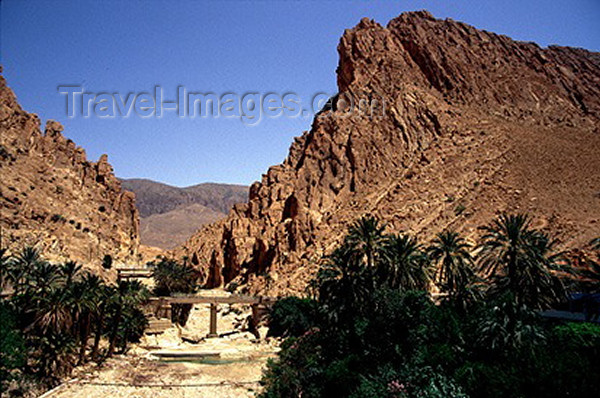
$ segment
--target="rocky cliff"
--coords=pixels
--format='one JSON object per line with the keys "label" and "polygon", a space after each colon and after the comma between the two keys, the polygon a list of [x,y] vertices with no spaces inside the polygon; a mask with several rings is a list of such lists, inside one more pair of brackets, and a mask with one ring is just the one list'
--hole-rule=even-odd
{"label": "rocky cliff", "polygon": [[45,256],[53,260],[72,259],[98,270],[104,255],[111,255],[115,263],[137,261],[139,220],[134,193],[123,190],[104,154],[97,162],[89,162],[83,149],[62,135],[63,127],[58,122],[48,121],[42,134],[38,115],[28,113],[21,108],[4,78],[0,76],[0,225],[2,233],[2,246],[14,252],[26,245],[34,245],[42,249]]}
{"label": "rocky cliff", "polygon": [[[425,11],[402,14],[384,27],[366,18],[343,35],[339,44],[338,95],[314,120],[311,129],[293,142],[287,160],[269,169],[262,179],[251,187],[248,204],[236,205],[225,220],[204,228],[174,252],[175,257],[186,255],[204,271],[208,287],[236,281],[252,292],[263,291],[273,294],[302,290],[317,267],[320,258],[340,240],[350,222],[369,212],[385,220],[390,231],[409,231],[425,241],[444,228],[455,228],[475,240],[478,226],[490,221],[499,211],[530,212],[539,226],[556,233],[564,246],[581,244],[600,232],[600,55],[581,49],[554,46],[544,49],[533,43],[521,42],[450,20],[437,20]],[[350,102],[371,101],[372,111],[349,109]]]}

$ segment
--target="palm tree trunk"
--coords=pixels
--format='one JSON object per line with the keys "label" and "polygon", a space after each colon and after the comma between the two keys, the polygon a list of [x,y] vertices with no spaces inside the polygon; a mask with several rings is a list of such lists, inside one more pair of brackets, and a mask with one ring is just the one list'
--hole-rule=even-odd
{"label": "palm tree trunk", "polygon": [[516,255],[513,253],[511,253],[508,266],[509,288],[514,297],[515,301],[518,305],[518,292],[516,288]]}
{"label": "palm tree trunk", "polygon": [[514,251],[510,254],[508,268],[509,285],[509,289],[513,297],[513,302],[510,304],[515,306],[514,307],[510,314],[508,321],[508,331],[511,336],[513,335],[516,328],[516,310],[519,305],[519,295],[516,287],[517,285],[516,254]]}
{"label": "palm tree trunk", "polygon": [[107,357],[113,356],[115,348],[118,332],[118,328],[121,321],[122,313],[122,307],[121,304],[118,308],[115,318],[111,333],[109,346],[107,354]]}
{"label": "palm tree trunk", "polygon": [[96,361],[98,358],[99,345],[103,331],[103,324],[105,313],[105,307],[106,306],[102,305],[96,321],[96,327],[95,334],[94,343],[92,351],[92,360]]}
{"label": "palm tree trunk", "polygon": [[90,333],[90,326],[91,318],[90,313],[87,313],[85,317],[82,319],[83,323],[80,327],[80,349],[78,365],[84,364],[86,358],[85,353],[86,353],[87,345]]}

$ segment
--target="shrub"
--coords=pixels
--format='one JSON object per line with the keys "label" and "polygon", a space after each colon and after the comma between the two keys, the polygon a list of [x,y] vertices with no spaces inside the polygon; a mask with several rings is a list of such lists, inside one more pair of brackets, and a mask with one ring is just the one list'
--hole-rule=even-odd
{"label": "shrub", "polygon": [[273,306],[269,315],[269,330],[268,335],[274,337],[301,336],[316,325],[317,309],[316,301],[309,299],[303,299],[295,297],[289,297],[278,300]]}
{"label": "shrub", "polygon": [[51,217],[51,221],[54,222],[65,222],[65,217],[63,215],[59,214],[53,214]]}
{"label": "shrub", "polygon": [[[153,267],[153,278],[155,283],[154,292],[157,296],[169,296],[180,293],[185,294],[195,293],[197,287],[197,283],[200,273],[193,267],[185,263],[180,263],[173,259],[159,258],[156,262],[149,262],[149,266]],[[172,304],[172,321],[185,326],[191,310],[192,304]]]}
{"label": "shrub", "polygon": [[110,269],[112,268],[113,260],[112,256],[110,254],[106,254],[103,258],[102,263],[102,267],[106,269]]}
{"label": "shrub", "polygon": [[463,213],[466,209],[465,205],[461,203],[460,203],[455,207],[454,212],[456,216],[457,216]]}
{"label": "shrub", "polygon": [[16,326],[14,314],[7,302],[3,300],[0,303],[0,335],[0,394],[7,389],[7,385],[14,377],[19,368],[25,364],[26,352],[23,338]]}

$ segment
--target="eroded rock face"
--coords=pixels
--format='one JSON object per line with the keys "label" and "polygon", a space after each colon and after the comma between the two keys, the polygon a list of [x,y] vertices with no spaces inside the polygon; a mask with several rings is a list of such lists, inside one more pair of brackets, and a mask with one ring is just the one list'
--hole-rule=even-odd
{"label": "eroded rock face", "polygon": [[48,121],[42,134],[38,116],[25,112],[20,106],[4,78],[0,76],[0,223],[2,229],[2,246],[14,252],[27,245],[34,245],[42,249],[45,256],[53,260],[73,259],[100,272],[100,264],[105,255],[111,255],[116,264],[137,261],[139,221],[134,194],[123,190],[107,159],[107,155],[102,155],[97,163],[88,161],[84,150],[62,135],[63,126],[55,121]]}
{"label": "eroded rock face", "polygon": [[[535,44],[519,42],[451,20],[437,20],[426,12],[404,13],[384,27],[366,18],[344,34],[339,45],[338,94],[331,107],[315,117],[311,130],[295,140],[284,163],[271,168],[250,190],[249,203],[236,206],[224,221],[206,227],[173,253],[177,257],[185,255],[205,271],[206,284],[212,286],[234,282],[244,284],[247,291],[277,294],[301,291],[317,268],[322,256],[341,240],[349,223],[369,212],[386,221],[389,230],[412,232],[425,242],[444,228],[456,228],[472,240],[478,237],[477,227],[488,222],[502,211],[531,213],[538,226],[556,233],[564,246],[581,244],[600,232],[600,56],[585,50],[563,47],[541,48]],[[349,100],[383,99],[383,111],[346,113]]]}

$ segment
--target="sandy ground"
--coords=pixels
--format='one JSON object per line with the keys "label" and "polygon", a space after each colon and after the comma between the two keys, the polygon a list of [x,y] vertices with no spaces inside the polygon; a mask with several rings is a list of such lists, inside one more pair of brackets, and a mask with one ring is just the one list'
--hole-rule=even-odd
{"label": "sandy ground", "polygon": [[[207,339],[203,337],[208,333],[209,317],[209,306],[194,306],[186,328],[173,327],[161,335],[147,336],[138,344],[134,345],[127,355],[112,358],[100,367],[90,365],[76,369],[72,380],[60,386],[44,397],[61,398],[111,398],[115,397],[140,398],[155,398],[205,397],[215,398],[238,397],[253,397],[260,389],[259,382],[263,368],[268,358],[274,357],[278,349],[278,341],[264,338],[266,328],[260,328],[262,338],[258,341],[252,334],[243,331],[246,318],[250,313],[250,308],[239,305],[220,307],[218,319],[218,330],[220,337]],[[155,353],[183,352],[220,354],[211,363],[159,360]],[[201,340],[196,344],[186,342],[181,337],[194,341]]]}

